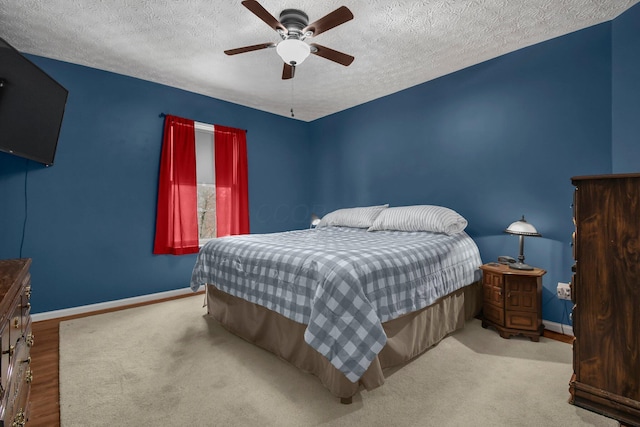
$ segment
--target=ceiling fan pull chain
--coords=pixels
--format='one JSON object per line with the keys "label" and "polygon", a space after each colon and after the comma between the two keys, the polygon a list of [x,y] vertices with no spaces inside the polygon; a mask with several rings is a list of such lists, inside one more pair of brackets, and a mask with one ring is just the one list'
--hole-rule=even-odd
{"label": "ceiling fan pull chain", "polygon": [[291,110],[290,110],[292,119],[294,117],[295,117],[293,109],[294,95],[294,81],[295,80],[291,79]]}

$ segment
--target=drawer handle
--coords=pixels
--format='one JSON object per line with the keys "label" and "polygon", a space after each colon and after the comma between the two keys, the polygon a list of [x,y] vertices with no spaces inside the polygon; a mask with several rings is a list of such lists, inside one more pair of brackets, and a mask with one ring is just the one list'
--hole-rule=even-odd
{"label": "drawer handle", "polygon": [[26,305],[20,307],[26,309],[30,309],[31,305],[28,301],[26,304]]}
{"label": "drawer handle", "polygon": [[29,333],[26,338],[26,342],[28,347],[32,347],[34,344],[34,334],[30,333]]}
{"label": "drawer handle", "polygon": [[15,319],[14,317],[14,327],[15,329],[19,329],[20,327],[20,319],[16,317]]}
{"label": "drawer handle", "polygon": [[25,295],[28,300],[31,298],[31,286],[27,286],[25,289]]}
{"label": "drawer handle", "polygon": [[33,374],[31,368],[28,368],[26,373],[25,376],[25,380],[27,383],[31,383],[33,380]]}
{"label": "drawer handle", "polygon": [[21,362],[24,363],[30,364],[31,362],[31,356],[27,356],[29,357]]}
{"label": "drawer handle", "polygon": [[23,409],[20,409],[20,410],[16,415],[12,424],[12,427],[23,427],[26,425],[26,421],[25,416]]}

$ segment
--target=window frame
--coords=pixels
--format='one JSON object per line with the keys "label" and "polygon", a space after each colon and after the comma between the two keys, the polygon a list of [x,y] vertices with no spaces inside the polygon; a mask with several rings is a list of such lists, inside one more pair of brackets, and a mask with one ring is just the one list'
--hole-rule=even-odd
{"label": "window frame", "polygon": [[[212,140],[212,152],[214,156],[213,176],[214,180],[213,186],[215,187],[215,129],[214,125],[202,122],[194,121],[194,125],[195,131],[201,131],[206,132],[211,134]],[[208,242],[216,238],[216,236],[212,237],[204,238],[200,238],[200,207],[199,204],[197,208],[198,214],[198,222],[199,234],[198,232],[199,247],[201,247]],[[196,183],[199,189],[201,184],[197,182]],[[193,141],[195,142],[197,148],[197,141]],[[197,149],[196,151],[196,160],[197,158]],[[216,234],[217,236],[217,225],[216,227]]]}

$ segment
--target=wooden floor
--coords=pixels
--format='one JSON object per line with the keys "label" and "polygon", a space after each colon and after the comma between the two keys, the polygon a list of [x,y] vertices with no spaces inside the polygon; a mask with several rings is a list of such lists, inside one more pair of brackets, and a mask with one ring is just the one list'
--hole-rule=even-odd
{"label": "wooden floor", "polygon": [[31,350],[31,367],[33,374],[33,380],[31,386],[31,400],[29,426],[47,426],[56,427],[60,426],[59,409],[59,381],[58,377],[59,343],[59,319],[35,322],[32,327],[34,339],[34,344]]}
{"label": "wooden floor", "polygon": [[[33,378],[31,394],[31,409],[28,427],[60,427],[59,374],[59,325],[61,321],[127,308],[163,301],[176,298],[166,299],[96,312],[37,322],[33,323],[34,345],[31,350]],[[543,336],[567,343],[572,343],[573,337],[545,330]]]}

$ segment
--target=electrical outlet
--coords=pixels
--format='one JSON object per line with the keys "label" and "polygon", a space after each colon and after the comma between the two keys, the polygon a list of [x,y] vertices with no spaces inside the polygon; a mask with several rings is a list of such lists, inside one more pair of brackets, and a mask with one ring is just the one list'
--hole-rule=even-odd
{"label": "electrical outlet", "polygon": [[570,284],[566,283],[558,282],[557,289],[557,295],[558,299],[571,300],[571,291]]}

